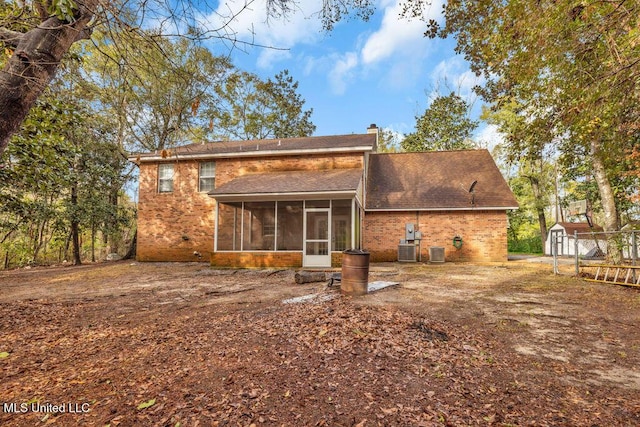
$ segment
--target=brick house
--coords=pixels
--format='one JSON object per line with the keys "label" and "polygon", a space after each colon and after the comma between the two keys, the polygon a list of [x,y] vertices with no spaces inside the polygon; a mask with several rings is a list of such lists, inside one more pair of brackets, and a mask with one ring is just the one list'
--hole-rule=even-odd
{"label": "brick house", "polygon": [[[156,153],[144,153],[132,158],[140,167],[139,186],[137,259],[141,261],[210,261],[212,265],[222,267],[339,267],[344,249],[361,248],[371,251],[371,261],[397,261],[400,241],[415,246],[417,259],[428,261],[430,246],[444,247],[446,260],[503,261],[507,259],[507,210],[517,208],[517,202],[488,152],[483,150],[418,153],[376,154],[377,130],[374,125],[364,134],[334,136],[192,144]],[[406,240],[408,227],[422,235],[422,240]]]}

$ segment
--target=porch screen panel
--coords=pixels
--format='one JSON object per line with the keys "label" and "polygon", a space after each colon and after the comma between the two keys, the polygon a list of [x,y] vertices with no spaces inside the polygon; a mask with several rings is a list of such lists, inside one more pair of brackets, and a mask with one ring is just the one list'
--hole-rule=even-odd
{"label": "porch screen panel", "polygon": [[267,250],[271,251],[275,250],[274,244],[275,242],[275,202],[244,202],[243,225],[243,251],[260,250]]}
{"label": "porch screen panel", "polygon": [[352,200],[332,200],[332,251],[343,251],[351,248],[351,214]]}
{"label": "porch screen panel", "polygon": [[217,249],[221,251],[237,251],[241,250],[242,203],[220,203],[218,206],[218,229],[217,234],[218,238],[217,245]]}
{"label": "porch screen panel", "polygon": [[300,252],[303,248],[303,201],[279,201],[277,211],[277,250],[290,251],[296,250]]}

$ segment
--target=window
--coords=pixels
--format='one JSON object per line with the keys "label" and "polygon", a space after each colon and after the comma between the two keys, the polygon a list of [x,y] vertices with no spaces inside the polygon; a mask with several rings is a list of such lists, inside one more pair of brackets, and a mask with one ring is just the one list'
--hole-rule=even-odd
{"label": "window", "polygon": [[160,164],[158,168],[158,192],[163,193],[172,192],[173,190],[174,169],[173,164]]}
{"label": "window", "polygon": [[204,162],[200,164],[199,177],[199,192],[207,192],[211,191],[215,189],[215,162]]}

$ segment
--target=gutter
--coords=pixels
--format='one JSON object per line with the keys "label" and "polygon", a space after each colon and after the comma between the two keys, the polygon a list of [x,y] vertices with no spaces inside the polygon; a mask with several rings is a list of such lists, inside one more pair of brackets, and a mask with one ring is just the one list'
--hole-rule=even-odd
{"label": "gutter", "polygon": [[151,162],[168,161],[182,159],[208,159],[246,157],[269,156],[288,156],[295,155],[337,153],[368,152],[373,150],[371,146],[358,146],[352,147],[322,148],[299,150],[272,150],[238,151],[222,153],[197,153],[193,154],[185,153],[177,153],[167,150],[171,154],[166,157],[156,154],[151,156],[137,155],[132,155],[128,156],[128,160],[132,162]]}
{"label": "gutter", "polygon": [[235,201],[251,199],[251,201],[259,201],[259,199],[269,200],[288,200],[286,199],[297,200],[307,199],[310,197],[335,198],[337,196],[353,197],[357,190],[337,190],[339,191],[307,192],[283,193],[253,193],[231,194],[214,194],[208,193],[208,195],[218,201]]}

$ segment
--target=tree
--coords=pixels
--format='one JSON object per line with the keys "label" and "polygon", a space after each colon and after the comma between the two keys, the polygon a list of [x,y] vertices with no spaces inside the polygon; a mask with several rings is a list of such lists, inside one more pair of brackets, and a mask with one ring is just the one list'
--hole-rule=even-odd
{"label": "tree", "polygon": [[[520,212],[533,211],[538,223],[541,242],[541,247],[544,249],[548,231],[545,211],[550,204],[550,196],[553,192],[555,179],[555,169],[549,154],[544,150],[552,141],[553,135],[546,126],[546,121],[515,101],[508,103],[503,103],[500,110],[484,108],[482,118],[489,123],[497,125],[499,130],[504,136],[506,143],[503,147],[499,147],[498,155],[510,168],[514,167],[517,175],[509,180],[515,192],[515,185],[519,184],[516,194],[520,203]],[[533,132],[534,126],[539,128]]]}
{"label": "tree", "polygon": [[305,102],[297,92],[298,84],[289,74],[287,70],[278,73],[274,78],[263,81],[255,74],[238,70],[228,76],[216,86],[215,91],[218,102],[211,105],[205,115],[209,118],[212,125],[212,132],[218,139],[239,139],[246,140],[255,139],[301,137],[311,135],[316,129],[310,119],[313,110],[302,110]]}
{"label": "tree", "polygon": [[[216,9],[213,5],[201,2],[167,2],[156,0],[123,4],[119,2],[91,0],[35,0],[20,2],[12,0],[0,4],[0,50],[5,56],[0,74],[0,155],[4,152],[11,136],[17,131],[35,102],[52,80],[61,61],[75,42],[89,38],[96,26],[105,26],[107,32],[120,29],[128,33],[135,33],[144,28],[160,25],[159,34],[170,37],[181,36],[196,40],[215,38],[228,41],[232,45],[252,42],[238,40],[230,24],[235,20],[234,12],[227,16],[220,16],[220,23],[207,27],[200,18],[203,14],[202,9]],[[353,10],[363,19],[367,19],[373,8],[371,0],[325,0],[319,13],[324,27],[330,30],[334,23]],[[280,18],[290,12],[294,6],[293,0],[267,0],[266,16]],[[128,57],[131,63],[140,57]]]}
{"label": "tree", "polygon": [[460,97],[452,92],[446,96],[438,96],[426,110],[422,116],[416,117],[416,132],[407,135],[401,144],[404,151],[430,151],[453,150],[472,148],[474,145],[470,139],[473,132],[478,126],[478,122],[469,119],[469,105]]}
{"label": "tree", "polygon": [[[210,51],[188,39],[171,40],[160,38],[153,32],[146,31],[139,35],[124,35],[117,33],[109,35],[118,42],[102,38],[94,48],[88,48],[85,70],[82,80],[90,82],[91,87],[87,89],[105,113],[117,118],[117,144],[128,151],[154,151],[172,147],[185,140],[192,141],[202,137],[202,129],[206,127],[206,120],[199,111],[217,107],[220,103],[213,89],[236,70],[227,57],[211,55]],[[141,57],[131,62],[132,57]]]}
{"label": "tree", "polygon": [[391,153],[400,151],[401,143],[401,137],[402,135],[388,128],[382,128],[379,132],[377,148],[377,152],[382,153]]}
{"label": "tree", "polygon": [[484,76],[487,82],[479,93],[497,108],[514,99],[523,105],[532,106],[547,121],[546,128],[552,130],[567,161],[573,162],[571,152],[580,152],[587,156],[598,188],[603,212],[603,228],[608,232],[619,228],[616,194],[612,182],[616,167],[624,161],[620,154],[628,151],[629,130],[638,127],[640,95],[637,89],[640,66],[640,45],[636,31],[640,22],[640,4],[639,0],[582,3],[566,0],[533,2],[452,0],[448,2],[445,11],[446,23],[444,28],[434,21],[429,22],[426,35],[446,37],[452,35],[457,39],[457,51],[464,54],[473,71]]}
{"label": "tree", "polygon": [[0,73],[0,155],[5,149],[11,135],[17,131],[33,105],[53,78],[55,72],[63,57],[75,42],[89,37],[91,33],[90,23],[99,4],[98,0],[85,0],[77,3],[61,0],[34,0],[33,2],[15,3],[1,3],[0,8],[0,41],[8,57]]}
{"label": "tree", "polygon": [[[89,99],[82,99],[80,89],[69,75],[63,80],[58,80],[49,87],[31,110],[20,131],[12,137],[11,144],[0,159],[3,166],[0,170],[0,200],[7,202],[0,204],[0,228],[5,258],[5,267],[9,266],[11,257],[15,264],[49,262],[51,250],[58,251],[58,260],[67,259],[69,246],[74,264],[82,263],[82,241],[89,231],[92,259],[95,260],[95,244],[98,231],[107,237],[114,228],[121,228],[129,216],[121,205],[112,202],[112,187],[121,190],[124,179],[122,173],[127,162],[112,141],[112,122],[91,110],[92,104]],[[80,62],[76,60],[65,63],[65,74],[74,72],[74,65]]]}

